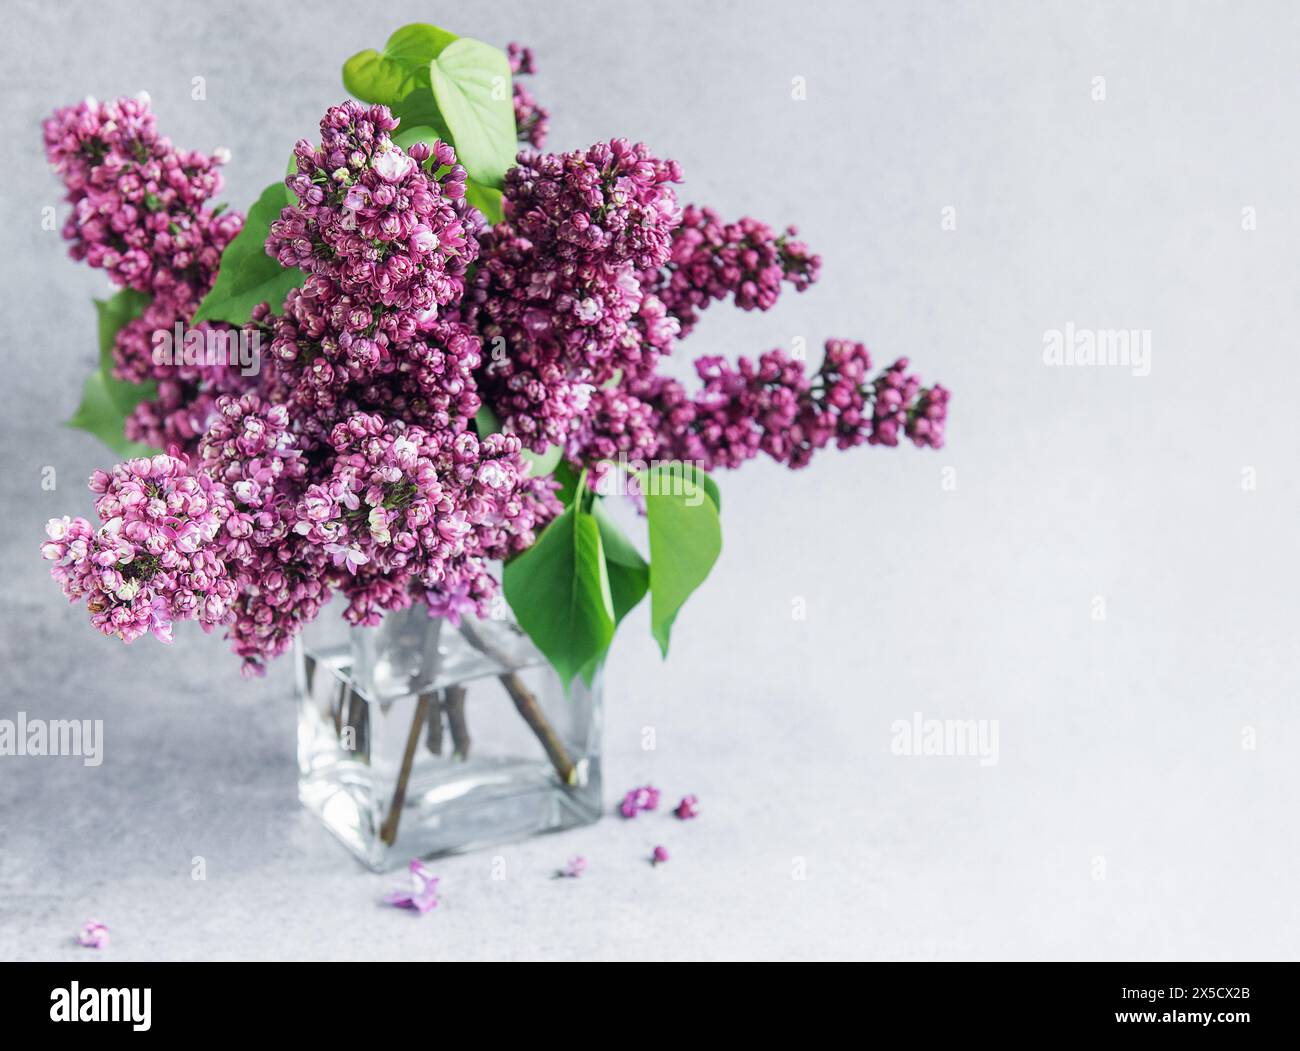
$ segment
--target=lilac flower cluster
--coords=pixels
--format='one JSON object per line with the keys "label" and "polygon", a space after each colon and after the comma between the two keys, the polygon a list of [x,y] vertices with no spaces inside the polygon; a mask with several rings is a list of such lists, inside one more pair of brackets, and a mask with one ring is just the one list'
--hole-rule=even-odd
{"label": "lilac flower cluster", "polygon": [[136,383],[153,377],[163,381],[160,402],[143,408],[128,421],[127,437],[161,448],[175,443],[190,449],[200,429],[192,404],[212,381],[233,389],[230,376],[213,376],[203,365],[179,369],[154,363],[152,334],[189,319],[214,282],[222,251],[242,227],[243,216],[209,206],[221,183],[219,168],[229,157],[224,150],[210,156],[178,149],[158,133],[147,95],[101,103],[91,99],[57,111],[43,124],[47,158],[63,179],[72,209],[62,234],[72,245],[69,254],[107,272],[114,284],[149,295],[143,316],[128,323],[117,334],[114,351],[116,376]]}
{"label": "lilac flower cluster", "polygon": [[[448,144],[438,143],[435,150],[420,142],[403,151],[389,137],[398,124],[386,107],[348,102],[330,109],[322,121],[319,147],[300,139],[294,150],[297,172],[286,181],[301,203],[286,209],[272,227],[266,250],[287,268],[299,268],[316,279],[315,286],[336,291],[340,309],[363,330],[376,323],[391,339],[411,314],[435,313],[438,307],[461,297],[465,271],[476,255],[464,197],[466,175]],[[423,168],[428,160],[448,170],[439,180]]]}
{"label": "lilac flower cluster", "polygon": [[293,531],[296,499],[309,473],[286,407],[266,403],[254,392],[237,399],[226,395],[217,400],[213,419],[200,444],[202,472],[225,487],[234,509],[226,523],[222,555],[234,570],[241,587],[229,633],[235,653],[243,659],[246,673],[260,672],[265,660],[282,654],[302,627],[315,618],[332,593],[328,555]]}
{"label": "lilac flower cluster", "polygon": [[713,301],[731,296],[738,308],[766,311],[776,303],[784,281],[802,293],[818,279],[822,260],[797,239],[797,229],[792,225],[779,235],[764,223],[748,217],[733,223],[724,223],[713,209],[687,205],[673,240],[671,258],[663,268],[646,277],[646,286],[661,298],[669,314],[678,321],[683,337],[695,327],[699,313]]}
{"label": "lilac flower cluster", "polygon": [[[383,612],[423,601],[437,614],[483,613],[497,586],[486,564],[526,548],[558,509],[552,480],[528,477],[518,438],[503,434],[480,438],[468,427],[480,404],[473,376],[481,360],[478,333],[457,314],[468,268],[477,256],[481,217],[464,202],[465,173],[445,143],[400,148],[390,138],[396,122],[386,109],[348,102],[325,113],[318,147],[301,141],[296,149],[297,172],[286,181],[299,200],[271,226],[267,253],[308,274],[278,315],[263,304],[250,322],[272,346],[253,390],[209,378],[202,392],[164,383],[148,417],[160,433],[180,435],[195,452],[194,466],[172,456],[132,462],[92,481],[106,525],[97,534],[82,520],[52,523],[46,553],[70,598],[85,598],[100,629],[131,639],[148,630],[167,638],[170,621],[191,615],[206,625],[223,624],[247,672],[259,673],[338,591],[349,600],[345,615],[356,624],[376,624]],[[141,485],[149,516],[164,515],[163,538],[173,538],[189,561],[177,565],[170,549],[135,521]],[[142,465],[167,477],[135,482]]]}
{"label": "lilac flower cluster", "polygon": [[479,440],[473,433],[441,434],[359,413],[336,426],[332,435],[333,469],[329,477],[306,487],[297,507],[295,531],[323,549],[338,568],[347,569],[340,585],[351,601],[345,615],[354,624],[377,625],[384,610],[409,607],[416,596],[432,596],[448,614],[480,610],[496,589],[483,559],[506,556],[519,543],[530,543],[537,510],[517,495],[522,467],[517,439],[498,434]]}
{"label": "lilac flower cluster", "polygon": [[573,434],[567,453],[572,460],[588,463],[598,480],[602,463],[624,456],[631,460],[676,459],[693,461],[708,470],[737,467],[762,452],[793,469],[807,464],[815,452],[833,443],[842,450],[863,444],[897,446],[904,435],[917,446],[942,448],[949,393],[940,384],[924,389],[903,358],[872,378],[870,356],[863,344],[833,339],[826,342],[824,360],[817,374],[809,377],[802,364],[780,350],[769,351],[753,361],[742,356],[734,366],[718,356],[703,356],[694,363],[703,387],[692,396],[680,382],[664,377],[628,381],[622,386],[600,391],[595,411],[589,411]]}
{"label": "lilac flower cluster", "polygon": [[585,411],[593,387],[605,383],[621,371],[644,371],[647,343],[664,340],[665,318],[661,303],[642,292],[638,273],[666,264],[679,214],[671,184],[681,180],[677,163],[657,159],[641,144],[617,140],[561,155],[519,154],[518,165],[507,174],[504,199],[506,220],[487,236],[470,312],[486,344],[505,350],[491,357],[479,376],[480,388],[507,428],[538,452],[553,443],[564,443],[576,418]]}
{"label": "lilac flower cluster", "polygon": [[568,438],[567,455],[574,462],[590,461],[599,478],[601,465],[624,458],[630,460],[651,459],[660,447],[660,417],[651,406],[619,385],[594,391],[585,410]]}
{"label": "lilac flower cluster", "polygon": [[170,642],[172,621],[195,619],[207,630],[228,621],[237,588],[220,556],[220,534],[232,510],[223,488],[204,475],[192,475],[186,462],[161,454],[122,463],[110,473],[95,471],[89,488],[99,496],[94,506],[102,524],[97,528],[82,517],[53,519],[47,524],[48,541],[42,546],[42,556],[53,563],[51,571],[70,600],[85,600],[93,626],[128,643],[148,632]]}
{"label": "lilac flower cluster", "polygon": [[331,423],[356,411],[381,411],[398,418],[417,418],[435,428],[463,432],[481,405],[472,375],[482,359],[477,334],[450,309],[464,294],[467,269],[477,257],[479,216],[465,201],[465,173],[449,145],[416,143],[406,152],[390,140],[396,122],[384,107],[365,107],[349,102],[331,109],[321,123],[322,141],[318,149],[303,141],[296,146],[297,173],[286,181],[301,202],[272,224],[267,250],[284,265],[300,267],[310,275],[301,289],[291,292],[279,317],[260,310],[253,318],[266,332],[275,366],[264,385],[312,429],[315,442],[326,442]]}
{"label": "lilac flower cluster", "polygon": [[238,215],[223,219],[205,207],[221,185],[218,168],[227,155],[179,151],[158,133],[147,95],[101,103],[91,99],[57,111],[43,124],[47,157],[64,180],[72,210],[63,232],[73,257],[106,270],[115,284],[173,300],[178,305],[197,304],[217,271],[221,251],[242,225]]}
{"label": "lilac flower cluster", "polygon": [[559,443],[572,464],[589,467],[594,485],[617,457],[691,459],[708,469],[739,466],[762,451],[790,467],[801,467],[826,446],[897,445],[902,435],[921,446],[942,446],[948,394],[941,386],[923,387],[903,360],[873,379],[863,345],[831,339],[821,371],[813,375],[778,350],[732,364],[710,355],[695,362],[703,386],[692,395],[680,382],[657,374],[657,367],[710,303],[729,298],[744,310],[770,310],[786,285],[803,292],[819,277],[821,262],[788,226],[781,234],[751,217],[725,224],[712,209],[691,206],[679,211],[671,185],[681,180],[677,164],[653,157],[644,146],[618,141],[559,156],[523,152],[505,181],[505,221],[484,237],[480,271],[465,313],[490,351],[476,378],[483,397],[508,430],[537,452]]}

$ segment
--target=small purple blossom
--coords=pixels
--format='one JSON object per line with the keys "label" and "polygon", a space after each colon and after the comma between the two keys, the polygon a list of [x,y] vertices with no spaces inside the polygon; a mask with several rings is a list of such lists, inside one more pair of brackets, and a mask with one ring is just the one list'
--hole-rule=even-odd
{"label": "small purple blossom", "polygon": [[700,812],[699,801],[695,795],[691,794],[683,797],[673,812],[676,817],[680,820],[688,820],[693,819],[698,816]]}
{"label": "small purple blossom", "polygon": [[562,878],[578,878],[582,876],[587,867],[587,859],[583,856],[574,856],[568,860],[566,864],[557,874]]}
{"label": "small purple blossom", "polygon": [[92,920],[84,923],[77,935],[77,943],[85,948],[103,949],[108,947],[110,943],[110,936],[108,928],[105,924]]}
{"label": "small purple blossom", "polygon": [[620,812],[624,818],[635,818],[639,812],[657,810],[660,798],[660,790],[653,786],[648,785],[633,789],[626,793],[620,805]]}
{"label": "small purple blossom", "polygon": [[662,863],[666,862],[671,858],[667,848],[661,845],[656,845],[653,850],[651,858],[651,864],[656,866]]}
{"label": "small purple blossom", "polygon": [[413,909],[424,915],[438,905],[437,892],[439,878],[432,875],[419,859],[413,859],[409,865],[411,887],[409,891],[397,891],[388,893],[384,897],[385,903],[401,908]]}

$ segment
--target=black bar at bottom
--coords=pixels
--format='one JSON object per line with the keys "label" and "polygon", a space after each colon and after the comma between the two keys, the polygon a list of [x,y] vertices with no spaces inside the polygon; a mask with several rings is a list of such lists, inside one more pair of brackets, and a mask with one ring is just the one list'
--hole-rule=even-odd
{"label": "black bar at bottom", "polygon": [[596,998],[627,1007],[626,1026],[679,1034],[691,1014],[702,1009],[737,1030],[783,1018],[821,1030],[830,1017],[847,1016],[861,1035],[893,1033],[900,1022],[918,1025],[927,1038],[944,1035],[1139,1033],[1209,1031],[1226,1037],[1231,1030],[1274,1036],[1294,1032],[1297,965],[1249,963],[970,963],[856,964],[835,976],[751,967],[719,984],[711,975],[686,975],[679,969],[630,977],[607,965],[580,978],[554,966],[523,981],[504,976],[485,979],[462,964],[410,963],[344,964],[310,963],[132,963],[89,962],[0,964],[0,1017],[6,1038],[21,1035],[94,1037],[110,1029],[132,1037],[220,1036],[277,1033],[386,1040],[399,1033],[441,1033],[441,1023],[430,1028],[431,1009],[467,996],[482,1007],[456,1013],[467,1020],[482,1017],[484,1038],[514,1018],[525,1035],[528,1021],[576,1010],[569,1038],[602,1043],[615,1034],[580,1033],[595,1022],[581,1007]]}

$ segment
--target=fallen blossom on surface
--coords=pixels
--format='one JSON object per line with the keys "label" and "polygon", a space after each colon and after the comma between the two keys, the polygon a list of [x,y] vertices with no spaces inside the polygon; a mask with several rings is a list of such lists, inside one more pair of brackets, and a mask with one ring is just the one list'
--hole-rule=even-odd
{"label": "fallen blossom on surface", "polygon": [[582,856],[575,856],[569,860],[563,868],[559,870],[558,875],[563,878],[579,878],[584,872],[587,866],[587,860]]}
{"label": "fallen blossom on surface", "polygon": [[93,920],[85,922],[77,936],[77,943],[84,947],[98,949],[108,948],[110,941],[109,929],[104,924]]}
{"label": "fallen blossom on surface", "polygon": [[661,792],[653,786],[647,785],[633,789],[626,793],[620,805],[620,812],[624,818],[634,818],[640,811],[657,810]]}
{"label": "fallen blossom on surface", "polygon": [[687,820],[692,819],[698,816],[700,812],[700,808],[698,798],[692,794],[683,797],[673,812],[676,817],[681,820]]}
{"label": "fallen blossom on surface", "polygon": [[386,894],[384,898],[385,902],[396,907],[414,909],[422,915],[427,913],[438,905],[437,895],[438,877],[432,875],[419,859],[413,859],[409,866],[412,888],[408,891],[396,891]]}

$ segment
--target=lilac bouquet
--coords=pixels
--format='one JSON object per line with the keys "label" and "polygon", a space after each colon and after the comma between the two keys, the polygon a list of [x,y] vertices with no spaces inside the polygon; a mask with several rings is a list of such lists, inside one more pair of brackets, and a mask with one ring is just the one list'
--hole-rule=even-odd
{"label": "lilac bouquet", "polygon": [[[821,263],[795,233],[678,202],[679,165],[621,138],[565,153],[542,153],[549,115],[515,77],[534,72],[532,53],[513,44],[505,52],[428,25],[410,25],[344,64],[344,85],[355,98],[326,109],[316,138],[298,141],[288,169],[243,216],[214,203],[226,155],[181,151],[157,131],[147,96],[61,108],[45,124],[45,148],[73,207],[64,230],[73,256],[105,271],[119,291],[99,306],[101,362],[71,423],[101,436],[125,461],[91,477],[97,519],[52,519],[42,551],[69,600],[84,600],[95,629],[129,642],[148,632],[167,642],[178,619],[223,630],[246,673],[259,674],[338,593],[354,626],[422,602],[433,616],[483,615],[497,591],[565,683],[599,669],[620,620],[648,594],[653,632],[666,654],[673,620],[720,553],[719,492],[710,472],[766,454],[794,469],[830,445],[942,446],[948,391],[912,376],[905,358],[876,373],[863,343],[832,338],[815,373],[780,349],[749,358],[698,357],[696,390],[658,371],[712,303],[728,299],[744,310],[769,310],[786,287],[802,292],[817,280]],[[602,503],[626,491],[647,519],[649,558],[621,533]]]}

